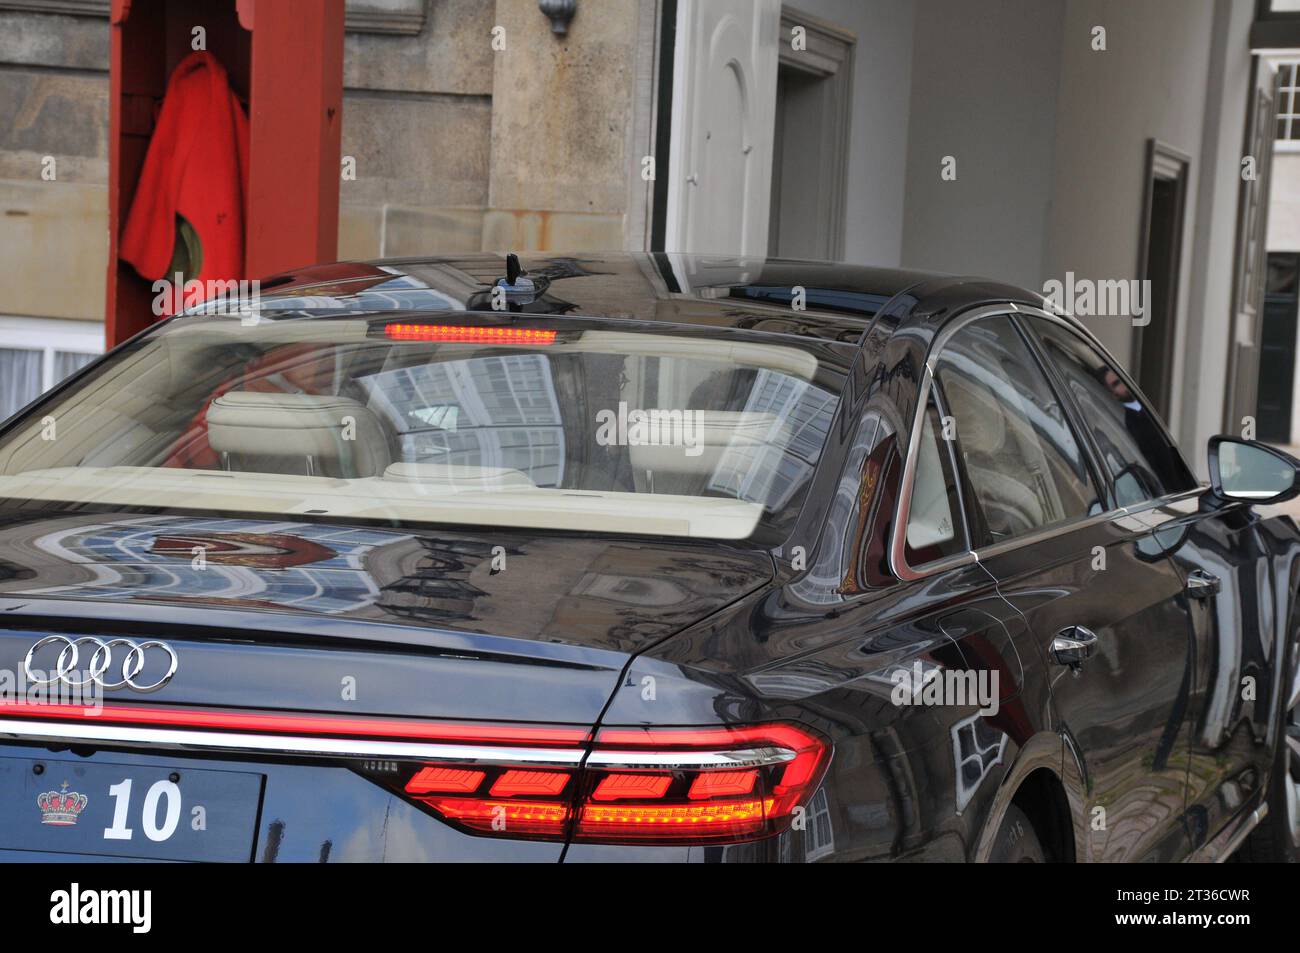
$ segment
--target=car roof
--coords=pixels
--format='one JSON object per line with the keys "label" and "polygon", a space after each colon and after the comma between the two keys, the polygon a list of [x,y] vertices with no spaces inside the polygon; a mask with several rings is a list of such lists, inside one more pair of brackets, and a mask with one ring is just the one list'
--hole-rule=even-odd
{"label": "car roof", "polygon": [[[649,321],[794,336],[857,346],[878,316],[887,315],[891,322],[928,324],[948,310],[990,299],[1041,303],[1041,296],[1008,285],[929,272],[802,260],[656,252],[527,253],[518,256],[528,278],[535,283],[536,295],[507,298],[509,313]],[[507,274],[506,255],[493,252],[317,265],[274,276],[261,282],[261,314],[275,316],[332,316],[472,312],[493,312],[492,287]],[[802,294],[803,310],[793,307],[796,294]]]}

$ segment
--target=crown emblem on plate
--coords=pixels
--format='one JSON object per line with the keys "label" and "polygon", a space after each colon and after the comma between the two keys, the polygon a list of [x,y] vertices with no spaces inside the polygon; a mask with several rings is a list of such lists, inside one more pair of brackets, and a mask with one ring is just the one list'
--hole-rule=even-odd
{"label": "crown emblem on plate", "polygon": [[74,791],[68,791],[68,782],[64,780],[59,791],[50,791],[39,794],[36,799],[38,805],[42,813],[42,823],[59,826],[68,826],[75,825],[77,819],[88,803],[88,796]]}

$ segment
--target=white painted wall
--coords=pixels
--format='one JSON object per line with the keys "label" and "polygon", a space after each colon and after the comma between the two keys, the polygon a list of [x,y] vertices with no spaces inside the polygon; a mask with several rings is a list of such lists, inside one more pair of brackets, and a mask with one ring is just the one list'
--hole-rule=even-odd
{"label": "white painted wall", "polygon": [[[902,264],[911,267],[985,276],[1039,288],[1044,276],[1044,240],[1052,197],[1052,172],[1064,4],[1039,0],[917,0],[915,13]],[[941,162],[946,155],[956,158],[956,181],[941,181]]]}
{"label": "white painted wall", "polygon": [[[959,0],[917,0],[915,16],[902,263],[906,266],[985,275],[1039,290],[1048,278],[1124,279],[1137,277],[1147,139],[1154,137],[1192,157],[1175,352],[1172,424],[1190,459],[1199,465],[1205,438],[1220,429],[1226,379],[1239,161],[1249,78],[1250,4],[1231,0],[990,0],[976,8]],[[1097,318],[1088,323],[1122,362],[1132,354],[1133,326],[1128,318]],[[942,182],[939,163],[946,154],[957,158],[957,181]],[[1095,26],[1106,28],[1106,51],[1091,49]]]}
{"label": "white painted wall", "polygon": [[[1275,145],[1266,247],[1269,252],[1300,252],[1300,151],[1290,151],[1298,148],[1296,143],[1278,141]],[[1293,379],[1293,415],[1290,441],[1292,445],[1300,445],[1300,408],[1300,373]],[[1300,321],[1297,325],[1297,354],[1300,354]]]}
{"label": "white painted wall", "polygon": [[901,260],[904,202],[903,180],[906,172],[910,92],[912,73],[914,3],[910,0],[796,0],[785,7],[812,15],[855,33],[849,164],[847,172],[845,259],[849,262],[896,267]]}
{"label": "white painted wall", "polygon": [[[1065,25],[1060,103],[1055,152],[1054,197],[1046,262],[1049,273],[1098,278],[1137,277],[1147,139],[1154,137],[1191,157],[1174,353],[1172,405],[1169,422],[1191,462],[1204,473],[1204,440],[1221,429],[1227,379],[1237,201],[1250,63],[1248,35],[1252,5],[1231,0],[1069,0]],[[1123,362],[1132,354],[1134,329],[1123,317],[1089,320],[1093,330]],[[1091,30],[1096,24],[1107,27],[1107,51],[1090,49]]]}
{"label": "white painted wall", "polygon": [[1209,437],[1223,431],[1224,400],[1228,373],[1240,166],[1251,71],[1249,32],[1252,15],[1251,5],[1227,0],[1216,0],[1212,29],[1212,46],[1205,78],[1207,92],[1195,222],[1190,223],[1194,241],[1189,266],[1191,276],[1182,349],[1182,375],[1175,378],[1175,406],[1179,412],[1175,434],[1189,459],[1203,479],[1207,476],[1205,447]]}
{"label": "white painted wall", "polygon": [[[1203,471],[1204,440],[1221,429],[1227,376],[1239,169],[1250,68],[1248,33],[1254,6],[1243,0],[899,0],[797,0],[788,6],[842,27],[856,34],[846,237],[848,260],[988,276],[1040,290],[1048,278],[1136,278],[1138,265],[1147,140],[1154,137],[1191,157],[1178,316],[1171,424],[1191,461]],[[1132,354],[1133,323],[1124,317],[1092,320],[1093,329],[1123,362]],[[1275,186],[1294,201],[1295,248],[1300,249],[1300,156],[1296,156],[1295,184]],[[945,155],[957,159],[957,181],[944,182],[939,175]],[[1095,26],[1106,27],[1106,51],[1091,49]]]}
{"label": "white painted wall", "polygon": [[1298,144],[1277,142],[1272,175],[1268,226],[1267,251],[1288,252],[1300,252],[1300,151],[1284,151],[1294,147]]}
{"label": "white painted wall", "polygon": [[[1192,157],[1179,308],[1179,328],[1186,328],[1188,286],[1191,278],[1188,255],[1197,226],[1196,204],[1206,98],[1213,0],[1069,0],[1061,64],[1060,116],[1069,118],[1057,126],[1054,178],[1056,184],[1046,263],[1050,275],[1062,275],[1067,271],[1093,280],[1137,277],[1147,140],[1152,137]],[[1093,320],[1092,329],[1123,362],[1132,353],[1132,320],[1121,317]],[[1091,31],[1096,24],[1106,27],[1107,49],[1101,53],[1091,48]],[[1175,354],[1183,349],[1176,338]]]}

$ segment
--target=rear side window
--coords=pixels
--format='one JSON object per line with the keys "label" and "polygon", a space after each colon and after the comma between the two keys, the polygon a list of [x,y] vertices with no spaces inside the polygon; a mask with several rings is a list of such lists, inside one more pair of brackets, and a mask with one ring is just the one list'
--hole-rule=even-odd
{"label": "rear side window", "polygon": [[1034,319],[1031,323],[1040,338],[1049,359],[1062,378],[1082,412],[1083,419],[1114,482],[1118,506],[1133,505],[1173,493],[1194,489],[1196,482],[1161,422],[1106,358],[1076,333],[1046,320]]}
{"label": "rear side window", "polygon": [[943,421],[932,398],[924,418],[917,454],[909,506],[904,555],[908,565],[915,567],[964,552],[967,548],[955,473],[947,445],[943,439]]}
{"label": "rear side window", "polygon": [[992,542],[1000,542],[1102,510],[1099,495],[1082,452],[1047,379],[1019,331],[1007,316],[995,316],[973,322],[957,332],[939,354],[935,375],[968,480]]}

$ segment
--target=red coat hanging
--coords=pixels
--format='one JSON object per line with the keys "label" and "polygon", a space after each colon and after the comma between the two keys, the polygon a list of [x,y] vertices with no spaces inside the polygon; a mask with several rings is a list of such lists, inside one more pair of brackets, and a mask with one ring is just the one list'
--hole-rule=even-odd
{"label": "red coat hanging", "polygon": [[[190,54],[178,65],[171,76],[120,243],[120,255],[146,279],[175,279],[169,271],[182,262],[186,280],[232,280],[244,277],[244,199],[248,177],[248,119],[230,87],[225,69],[210,52],[201,51]],[[184,243],[178,256],[177,241]]]}

